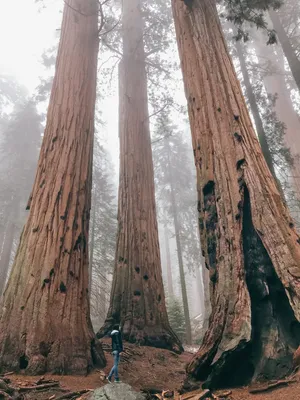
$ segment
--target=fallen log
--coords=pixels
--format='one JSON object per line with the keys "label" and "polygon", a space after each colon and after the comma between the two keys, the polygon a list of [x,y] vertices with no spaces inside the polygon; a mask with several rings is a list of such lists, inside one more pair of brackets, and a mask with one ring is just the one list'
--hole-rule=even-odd
{"label": "fallen log", "polygon": [[32,391],[36,390],[38,391],[50,388],[57,387],[59,386],[59,382],[52,382],[54,383],[49,383],[33,386],[21,387],[18,389],[20,393],[21,392]]}
{"label": "fallen log", "polygon": [[228,398],[232,393],[232,391],[231,390],[228,390],[224,391],[217,391],[216,394],[217,398]]}
{"label": "fallen log", "polygon": [[166,390],[168,391],[164,391],[162,394],[162,395],[164,399],[173,398],[174,396],[174,391]]}
{"label": "fallen log", "polygon": [[90,389],[84,389],[86,390],[77,391],[66,393],[63,395],[56,398],[55,400],[62,400],[71,399],[76,396],[80,396],[91,391]]}
{"label": "fallen log", "polygon": [[33,382],[37,385],[38,385],[42,384],[45,378],[43,375],[41,378],[40,378],[35,382]]}
{"label": "fallen log", "polygon": [[200,393],[192,393],[188,394],[188,393],[182,396],[182,400],[204,400],[212,397],[211,393],[209,389],[205,389]]}
{"label": "fallen log", "polygon": [[294,383],[297,381],[295,379],[291,379],[289,380],[279,380],[275,382],[269,383],[265,385],[259,387],[255,387],[251,388],[251,387],[248,389],[249,393],[254,394],[261,393],[273,390],[280,387],[290,385],[288,384]]}
{"label": "fallen log", "polygon": [[152,387],[146,388],[148,387],[144,388],[141,391],[146,394],[150,395],[161,394],[161,389],[156,388]]}

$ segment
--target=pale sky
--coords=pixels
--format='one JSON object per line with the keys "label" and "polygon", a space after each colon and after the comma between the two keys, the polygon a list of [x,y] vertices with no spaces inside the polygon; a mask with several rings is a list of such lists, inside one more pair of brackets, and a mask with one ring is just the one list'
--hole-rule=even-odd
{"label": "pale sky", "polygon": [[39,82],[39,76],[44,71],[39,61],[43,50],[49,48],[55,39],[55,30],[59,28],[62,14],[59,11],[61,0],[53,0],[47,1],[47,10],[39,12],[39,6],[32,0],[1,0],[0,25],[0,72],[15,76],[19,82],[24,84],[31,92]]}
{"label": "pale sky", "polygon": [[[1,4],[0,21],[0,73],[11,75],[15,77],[19,82],[27,87],[31,94],[39,82],[39,77],[45,73],[45,70],[41,63],[41,56],[43,51],[51,47],[56,42],[57,29],[60,29],[62,15],[61,11],[63,7],[63,0],[50,0],[44,1],[48,8],[44,9],[33,0],[0,0]],[[101,102],[101,108],[103,117],[107,125],[101,129],[101,137],[105,142],[111,153],[114,162],[117,169],[119,160],[118,147],[118,101],[115,89],[113,94],[110,92],[118,86],[114,85],[116,87],[107,90],[111,95],[106,97],[104,102]],[[179,87],[173,95],[177,102],[184,104],[184,100],[183,87]],[[99,66],[103,61],[100,53],[99,60]]]}

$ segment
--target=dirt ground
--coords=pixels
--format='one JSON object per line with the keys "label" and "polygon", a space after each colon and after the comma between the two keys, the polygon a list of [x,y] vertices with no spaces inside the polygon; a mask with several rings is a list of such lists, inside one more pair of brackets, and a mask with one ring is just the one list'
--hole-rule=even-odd
{"label": "dirt ground", "polygon": [[[120,365],[120,377],[122,381],[129,384],[137,390],[148,388],[153,388],[161,390],[176,390],[180,388],[185,376],[185,366],[192,355],[186,352],[181,355],[162,350],[144,347],[137,347],[126,343],[125,350],[125,354]],[[94,389],[102,386],[106,384],[104,374],[108,374],[113,362],[108,341],[104,341],[104,347],[107,359],[107,367],[102,371],[96,371],[85,377],[71,376],[45,376],[45,379],[59,380],[62,390],[79,391],[85,389]],[[231,400],[300,400],[300,377],[297,382],[293,383],[286,387],[277,389],[263,394],[249,394],[248,388],[232,389]],[[24,398],[30,400],[47,400],[53,396],[59,397],[62,393],[59,389],[55,389],[40,393],[34,392],[28,393]],[[13,385],[22,386],[27,386],[37,381],[39,377],[30,377],[23,375],[11,375],[9,377]],[[81,399],[85,399],[84,395]]]}

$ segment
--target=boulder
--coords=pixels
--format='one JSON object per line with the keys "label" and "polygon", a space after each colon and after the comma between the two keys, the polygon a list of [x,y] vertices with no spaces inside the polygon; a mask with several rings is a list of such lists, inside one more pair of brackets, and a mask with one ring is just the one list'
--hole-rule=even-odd
{"label": "boulder", "polygon": [[109,384],[101,388],[95,390],[93,394],[89,398],[89,400],[146,400],[145,395],[135,391],[132,387],[127,384],[123,383],[115,383],[113,384]]}

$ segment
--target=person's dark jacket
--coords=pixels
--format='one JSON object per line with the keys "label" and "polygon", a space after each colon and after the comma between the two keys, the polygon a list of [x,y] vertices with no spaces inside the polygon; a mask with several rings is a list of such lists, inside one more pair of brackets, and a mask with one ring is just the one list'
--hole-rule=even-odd
{"label": "person's dark jacket", "polygon": [[123,352],[123,346],[122,339],[120,331],[116,330],[113,330],[110,335],[112,339],[112,351],[118,351],[119,353]]}

